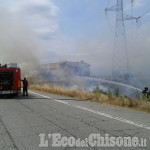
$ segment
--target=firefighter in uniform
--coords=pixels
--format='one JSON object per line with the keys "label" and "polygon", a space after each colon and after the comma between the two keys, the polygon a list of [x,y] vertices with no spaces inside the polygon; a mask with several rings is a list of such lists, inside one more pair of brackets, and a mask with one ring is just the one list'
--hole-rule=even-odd
{"label": "firefighter in uniform", "polygon": [[146,101],[150,100],[149,97],[150,99],[150,90],[148,93],[148,87],[145,87],[143,91],[142,92],[143,97]]}
{"label": "firefighter in uniform", "polygon": [[28,82],[25,77],[24,80],[20,80],[23,82],[23,96],[25,96],[25,93],[27,97],[28,95]]}

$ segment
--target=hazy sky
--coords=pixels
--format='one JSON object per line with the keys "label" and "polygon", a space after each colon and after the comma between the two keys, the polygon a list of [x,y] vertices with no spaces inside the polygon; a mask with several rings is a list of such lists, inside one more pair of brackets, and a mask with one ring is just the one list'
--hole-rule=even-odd
{"label": "hazy sky", "polygon": [[[93,74],[94,73],[100,73],[102,74],[111,72],[112,57],[113,45],[114,29],[115,25],[115,17],[114,12],[109,12],[109,22],[106,18],[104,10],[107,4],[107,0],[0,0],[0,8],[6,10],[4,11],[8,13],[7,16],[8,17],[16,22],[16,23],[26,27],[35,34],[38,44],[42,51],[40,57],[42,63],[60,61],[66,60],[73,61],[78,61],[82,60],[91,64]],[[129,56],[132,72],[137,72],[150,73],[146,65],[150,64],[150,32],[149,28],[150,24],[150,13],[147,13],[142,17],[140,26],[137,27],[136,21],[129,21],[125,23],[126,27],[127,37],[128,42]],[[147,11],[150,7],[150,0],[135,0],[133,8],[133,16],[139,16]],[[130,0],[124,0],[124,9],[125,13],[131,15],[131,5]],[[110,0],[110,6],[115,4],[116,0]],[[11,23],[10,26],[11,29]]]}

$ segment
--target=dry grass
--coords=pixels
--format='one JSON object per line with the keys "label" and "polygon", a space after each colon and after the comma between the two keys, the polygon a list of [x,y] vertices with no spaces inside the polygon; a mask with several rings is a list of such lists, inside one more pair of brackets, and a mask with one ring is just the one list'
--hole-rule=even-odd
{"label": "dry grass", "polygon": [[30,89],[35,90],[41,91],[49,93],[62,95],[64,96],[68,96],[70,97],[79,99],[84,100],[88,100],[94,102],[100,103],[103,104],[107,104],[115,106],[123,107],[132,109],[136,110],[150,113],[150,103],[146,101],[142,100],[138,101],[140,100],[129,99],[129,98],[116,97],[109,94],[103,94],[99,92],[98,93],[88,92],[84,92],[80,90],[69,90],[56,86],[51,86],[47,84],[42,85],[38,85],[38,84],[36,85],[30,85]]}

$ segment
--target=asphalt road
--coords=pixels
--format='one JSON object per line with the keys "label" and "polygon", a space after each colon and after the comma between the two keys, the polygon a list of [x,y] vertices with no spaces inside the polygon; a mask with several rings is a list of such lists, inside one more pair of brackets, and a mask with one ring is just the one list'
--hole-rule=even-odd
{"label": "asphalt road", "polygon": [[[28,97],[24,97],[21,95],[15,98],[9,99],[0,99],[0,150],[65,150],[101,150],[114,149],[112,150],[123,149],[150,150],[150,114],[143,113],[120,108],[116,108],[111,106],[107,106],[86,101],[77,100],[61,96],[43,93],[35,92],[31,92]],[[82,140],[89,137],[89,135],[94,134],[99,134],[105,137],[107,133],[110,134],[106,136],[113,137],[136,137],[140,140],[142,138],[147,140],[146,147],[143,148],[141,147],[136,148],[132,147],[128,148],[122,147],[115,147],[113,148],[92,146],[90,143],[87,147],[59,147],[61,148],[52,147],[52,143],[54,139],[51,137],[48,139],[48,134],[51,134],[60,133],[62,137],[73,137],[76,139],[80,138]],[[39,145],[42,141],[42,134],[46,134],[45,138],[48,142],[48,147],[39,147]]]}

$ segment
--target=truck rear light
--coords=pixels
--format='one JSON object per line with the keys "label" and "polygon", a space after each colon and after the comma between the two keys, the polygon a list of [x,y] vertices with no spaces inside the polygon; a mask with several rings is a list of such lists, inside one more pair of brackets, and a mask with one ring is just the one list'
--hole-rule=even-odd
{"label": "truck rear light", "polygon": [[18,87],[21,87],[21,81],[18,81]]}

